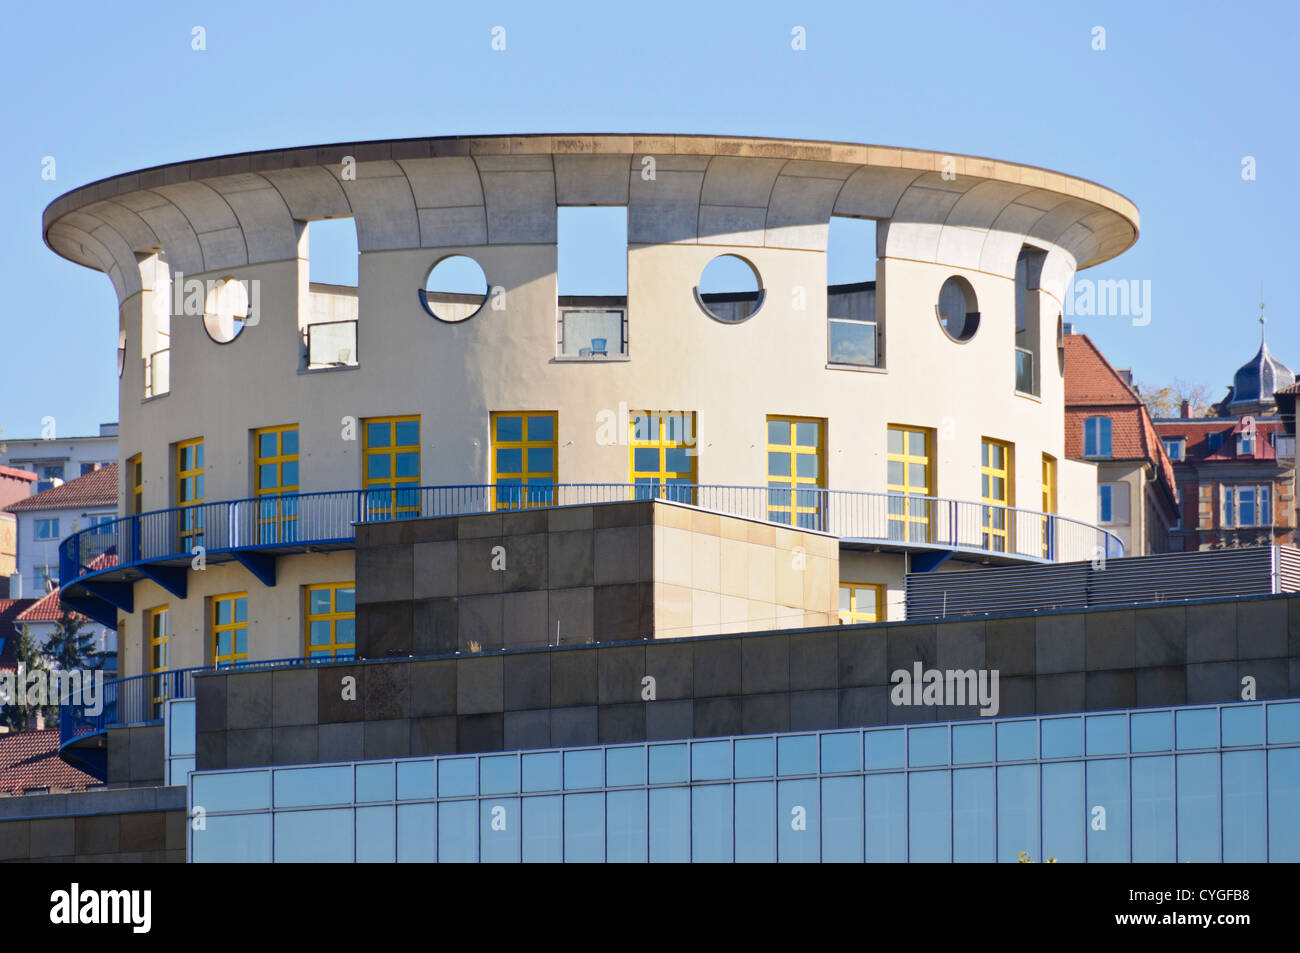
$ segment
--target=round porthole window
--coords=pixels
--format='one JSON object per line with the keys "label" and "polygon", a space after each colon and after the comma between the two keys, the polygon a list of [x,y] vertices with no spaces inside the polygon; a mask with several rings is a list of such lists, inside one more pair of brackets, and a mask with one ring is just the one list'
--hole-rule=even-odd
{"label": "round porthole window", "polygon": [[964,277],[954,276],[946,280],[941,288],[936,306],[936,312],[940,325],[952,340],[964,343],[972,338],[978,329],[980,318],[976,296],[969,282]]}
{"label": "round porthole window", "polygon": [[211,339],[217,343],[224,344],[233,341],[242,331],[249,315],[249,299],[247,290],[242,282],[228,275],[219,279],[209,291],[205,299],[203,322],[205,329]]}
{"label": "round porthole window", "polygon": [[449,323],[457,323],[469,319],[480,311],[487,298],[488,288],[486,276],[481,266],[472,258],[462,255],[452,255],[437,262],[430,271],[424,286],[418,293],[420,302],[425,311],[437,320]]}
{"label": "round porthole window", "polygon": [[694,292],[697,303],[706,314],[718,321],[729,324],[741,323],[754,315],[763,304],[764,294],[758,272],[751,263],[737,256],[728,254],[715,257],[704,268]]}

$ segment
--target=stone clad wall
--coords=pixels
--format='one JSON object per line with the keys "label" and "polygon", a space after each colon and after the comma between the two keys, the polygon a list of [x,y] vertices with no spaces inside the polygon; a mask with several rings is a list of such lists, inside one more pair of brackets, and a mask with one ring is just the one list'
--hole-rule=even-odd
{"label": "stone clad wall", "polygon": [[[347,663],[275,672],[210,672],[197,676],[197,770],[322,762],[976,718],[974,706],[894,706],[890,699],[890,673],[920,663],[925,668],[999,671],[999,716],[1241,701],[1242,678],[1253,677],[1258,699],[1300,698],[1300,598],[1282,596],[1107,611],[1046,613],[933,623],[885,624],[767,632],[622,644],[567,646],[473,655]],[[654,700],[645,698],[647,676],[654,678]]]}

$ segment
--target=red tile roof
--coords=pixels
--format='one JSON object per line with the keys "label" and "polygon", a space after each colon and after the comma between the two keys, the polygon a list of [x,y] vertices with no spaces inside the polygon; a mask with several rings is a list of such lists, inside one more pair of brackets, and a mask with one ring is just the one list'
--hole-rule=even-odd
{"label": "red tile roof", "polygon": [[37,474],[33,472],[14,468],[7,466],[0,466],[0,476],[26,480],[30,482],[37,480]]}
{"label": "red tile roof", "polygon": [[1123,379],[1085,334],[1065,335],[1065,442],[1067,457],[1084,459],[1084,421],[1089,417],[1101,415],[1109,417],[1112,423],[1112,457],[1116,459],[1145,459],[1152,462],[1172,501],[1177,499],[1173,467],[1148,410],[1139,396]]}
{"label": "red tile roof", "polygon": [[56,588],[39,599],[17,617],[17,621],[21,623],[56,621],[60,618],[60,590]]}
{"label": "red tile roof", "polygon": [[29,730],[0,734],[0,791],[20,795],[28,788],[47,787],[54,791],[83,791],[91,784],[97,783],[96,779],[61,760],[58,755],[59,731],[56,727],[42,730]]}
{"label": "red tile roof", "polygon": [[[1256,419],[1256,437],[1253,455],[1238,457],[1236,437],[1243,429],[1240,419],[1171,418],[1163,419],[1156,424],[1157,430],[1163,438],[1185,438],[1184,462],[1271,461],[1277,458],[1270,436],[1273,432],[1285,432],[1285,426],[1281,421]],[[1219,449],[1211,453],[1208,446],[1208,435],[1218,432],[1222,437]]]}
{"label": "red tile roof", "polygon": [[0,649],[0,671],[15,671],[17,666],[16,649],[18,633],[17,618],[23,611],[32,606],[38,600],[29,599],[0,599],[0,640],[4,641]]}
{"label": "red tile roof", "polygon": [[94,506],[116,506],[118,489],[117,482],[118,466],[113,463],[45,491],[28,497],[6,507],[10,511],[71,508]]}

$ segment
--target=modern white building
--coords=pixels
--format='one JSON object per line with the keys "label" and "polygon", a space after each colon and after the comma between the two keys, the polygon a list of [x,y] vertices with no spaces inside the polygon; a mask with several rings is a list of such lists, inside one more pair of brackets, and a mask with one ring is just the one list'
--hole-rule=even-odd
{"label": "modern white building", "polygon": [[[354,522],[659,497],[838,539],[841,619],[866,622],[900,615],[905,572],[1116,555],[1117,540],[1096,526],[1096,467],[1066,458],[1061,304],[1074,273],[1117,256],[1137,241],[1138,210],[1123,196],[1080,178],[998,160],[856,144],[707,136],[525,135],[354,143],[219,157],[128,173],[65,194],[45,210],[44,239],[62,257],[108,274],[119,296],[121,519],[110,534],[75,535],[63,547],[64,600],[119,630],[122,674],[257,659],[351,653]],[[618,207],[626,216],[626,295],[558,293],[558,216],[592,206]],[[351,217],[360,247],[356,289],[312,281],[311,223]],[[835,217],[867,222],[876,238],[855,282],[827,286],[827,240]],[[712,607],[714,632],[756,627]],[[91,571],[94,558],[112,550],[117,565]]]}
{"label": "modern white building", "polygon": [[58,587],[59,544],[66,537],[83,531],[100,546],[112,530],[117,514],[117,464],[112,462],[84,475],[10,504],[5,510],[17,518],[17,571],[9,580],[10,598],[41,598]]}
{"label": "modern white building", "polygon": [[116,422],[100,424],[98,435],[62,437],[57,435],[56,421],[49,419],[44,426],[49,436],[1,439],[0,444],[0,464],[36,473],[39,478],[33,492],[39,492],[88,473],[95,469],[117,461],[117,440],[118,426]]}

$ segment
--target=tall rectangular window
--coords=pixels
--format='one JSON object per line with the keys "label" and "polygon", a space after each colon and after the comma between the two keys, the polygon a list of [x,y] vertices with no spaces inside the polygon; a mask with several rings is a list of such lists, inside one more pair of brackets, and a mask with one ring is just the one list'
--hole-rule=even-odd
{"label": "tall rectangular window", "polygon": [[555,487],[558,477],[557,412],[493,412],[491,416],[493,501],[495,508],[513,508],[550,505],[555,502]]}
{"label": "tall rectangular window", "polygon": [[983,502],[990,505],[983,507],[983,542],[984,548],[1000,552],[1008,552],[1014,548],[1014,542],[1010,537],[1011,515],[1005,508],[1014,505],[1013,479],[1014,475],[1013,450],[1011,443],[985,438],[982,442],[981,476]]}
{"label": "tall rectangular window", "polygon": [[[1057,510],[1057,462],[1055,457],[1043,453],[1042,460],[1042,489],[1041,511],[1045,514],[1055,514]],[[1054,522],[1049,516],[1045,515],[1042,520],[1043,530],[1043,556],[1047,558],[1051,557],[1053,553],[1053,528]]]}
{"label": "tall rectangular window", "polygon": [[1094,416],[1086,419],[1084,423],[1084,455],[1090,457],[1110,457],[1112,453],[1112,421],[1106,416]]}
{"label": "tall rectangular window", "polygon": [[304,655],[313,658],[333,657],[340,658],[355,658],[355,582],[344,582],[307,586],[305,593],[305,636]]}
{"label": "tall rectangular window", "polygon": [[298,426],[294,424],[255,430],[253,434],[255,496],[268,498],[258,502],[258,534],[261,543],[279,543],[296,541],[299,481],[299,457]]}
{"label": "tall rectangular window", "polygon": [[408,518],[419,515],[420,449],[420,417],[415,415],[365,419],[363,429],[363,485],[366,490],[367,518],[372,519]]}
{"label": "tall rectangular window", "polygon": [[932,538],[934,502],[930,498],[933,493],[933,432],[927,429],[890,425],[887,434],[887,475],[889,534],[890,539],[924,542]]}
{"label": "tall rectangular window", "polygon": [[1130,524],[1129,487],[1127,483],[1105,483],[1098,486],[1099,500],[1098,520],[1103,524]]}
{"label": "tall rectangular window", "polygon": [[626,206],[561,206],[557,212],[557,264],[558,326],[557,357],[564,359],[605,360],[625,358],[628,354],[627,289],[627,255],[628,211]]}
{"label": "tall rectangular window", "polygon": [[202,437],[176,444],[176,463],[177,481],[176,504],[179,508],[179,533],[182,552],[192,552],[194,547],[204,545],[204,442]]}
{"label": "tall rectangular window", "polygon": [[870,623],[884,621],[884,602],[885,586],[881,584],[872,584],[848,582],[841,582],[839,589],[839,619],[841,624]]}
{"label": "tall rectangular window", "polygon": [[247,592],[240,592],[216,596],[211,599],[211,631],[213,664],[218,667],[229,666],[248,658]]}
{"label": "tall rectangular window", "polygon": [[863,367],[882,367],[877,309],[877,224],[875,220],[832,216],[828,228],[826,257],[827,275],[828,364]]}
{"label": "tall rectangular window", "polygon": [[144,632],[148,641],[147,650],[148,672],[154,677],[150,678],[150,719],[162,718],[163,704],[169,696],[169,680],[160,674],[170,670],[170,613],[168,604],[144,610]]}
{"label": "tall rectangular window", "polygon": [[825,514],[822,489],[825,484],[824,448],[825,420],[816,418],[769,416],[767,422],[768,494],[767,519],[772,521],[809,529],[822,529]]}
{"label": "tall rectangular window", "polygon": [[630,480],[634,484],[633,499],[667,499],[695,504],[694,484],[698,483],[695,416],[693,412],[640,411],[632,413],[630,421]]}
{"label": "tall rectangular window", "polygon": [[143,482],[142,461],[142,454],[137,454],[128,459],[126,463],[127,485],[128,493],[127,497],[128,515],[135,515],[143,512],[142,501],[142,486]]}

